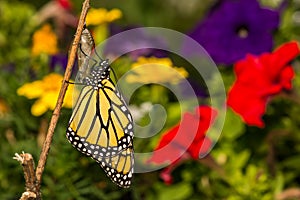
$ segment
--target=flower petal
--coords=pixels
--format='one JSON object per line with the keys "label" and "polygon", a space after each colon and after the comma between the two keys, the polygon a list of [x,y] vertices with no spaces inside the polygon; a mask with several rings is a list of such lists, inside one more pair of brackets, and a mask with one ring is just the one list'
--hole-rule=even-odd
{"label": "flower petal", "polygon": [[194,39],[208,52],[215,62],[229,65],[240,59],[244,58],[247,53],[251,53],[256,55],[271,50],[273,45],[272,32],[279,26],[279,12],[261,7],[257,0],[242,0],[238,1],[230,0],[224,0],[219,2],[212,10],[204,20],[200,22],[190,35]]}
{"label": "flower petal", "polygon": [[46,112],[47,112],[48,108],[48,106],[41,100],[36,100],[38,101],[34,101],[36,102],[32,105],[31,110],[32,115],[36,116],[40,116]]}
{"label": "flower petal", "polygon": [[180,124],[178,124],[165,133],[161,138],[152,156],[148,161],[160,164],[169,162],[173,163],[184,155],[185,151],[194,159],[199,159],[199,155],[209,149],[208,145],[207,147],[201,147],[205,140],[205,145],[211,144],[205,136],[206,132],[216,117],[217,111],[208,106],[201,106],[195,109],[195,113],[184,113],[183,118]]}
{"label": "flower petal", "polygon": [[271,96],[275,95],[281,92],[282,89],[292,89],[291,81],[294,75],[294,72],[291,66],[286,65],[299,54],[300,50],[296,42],[291,42],[284,44],[272,53],[265,53],[259,56],[248,55],[245,59],[240,61],[235,64],[234,68],[236,76],[236,80],[230,90],[228,94],[227,104],[237,113],[239,114],[248,125],[253,125],[259,127],[265,127],[262,118],[266,110],[267,103]]}
{"label": "flower petal", "polygon": [[33,81],[35,82],[25,84],[18,89],[17,92],[18,95],[27,97],[28,99],[32,99],[40,97],[43,93],[44,90],[42,81]]}

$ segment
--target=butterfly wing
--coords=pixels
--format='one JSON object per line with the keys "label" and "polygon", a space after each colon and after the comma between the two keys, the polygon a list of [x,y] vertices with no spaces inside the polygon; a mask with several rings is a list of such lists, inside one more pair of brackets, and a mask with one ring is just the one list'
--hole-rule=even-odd
{"label": "butterfly wing", "polygon": [[109,65],[107,60],[103,60],[99,63],[99,66],[94,66],[90,75],[83,80],[84,85],[80,91],[66,132],[70,143],[81,152],[91,157],[101,164],[101,166],[112,181],[121,187],[130,187],[133,171],[134,160],[133,155],[133,120],[131,115],[123,98],[109,77]]}
{"label": "butterfly wing", "polygon": [[84,86],[81,91],[71,117],[67,131],[67,137],[70,143],[81,152],[89,156],[94,155],[98,155],[102,157],[106,157],[118,154],[125,149],[126,149],[132,144],[133,134],[133,123],[131,115],[121,95],[110,80],[106,79],[102,81],[103,87],[96,90],[91,86]]}
{"label": "butterfly wing", "polygon": [[109,178],[116,184],[121,187],[127,188],[130,186],[133,173],[134,160],[133,153],[133,146],[130,146],[126,149],[122,150],[119,154],[112,156],[103,158],[94,156],[93,158],[98,162],[99,162],[101,166],[104,170]]}
{"label": "butterfly wing", "polygon": [[[121,95],[110,80],[103,80],[103,87],[100,88],[99,95],[99,114],[105,125],[106,129],[105,128],[106,133],[110,136],[109,141],[109,147],[118,147],[118,152],[128,148],[132,144],[133,134],[133,120],[131,115],[122,96]],[[108,112],[107,110],[108,107]]]}

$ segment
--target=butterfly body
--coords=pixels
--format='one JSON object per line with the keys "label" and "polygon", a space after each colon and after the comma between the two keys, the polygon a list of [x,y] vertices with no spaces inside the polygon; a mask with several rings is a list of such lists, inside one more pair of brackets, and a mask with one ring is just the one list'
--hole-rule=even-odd
{"label": "butterfly body", "polygon": [[110,78],[110,67],[107,60],[103,60],[92,68],[90,75],[83,79],[83,86],[78,96],[66,133],[67,138],[72,145],[82,153],[92,158],[97,161],[114,183],[122,187],[130,187],[134,164],[133,155],[133,122],[132,117],[123,98]]}

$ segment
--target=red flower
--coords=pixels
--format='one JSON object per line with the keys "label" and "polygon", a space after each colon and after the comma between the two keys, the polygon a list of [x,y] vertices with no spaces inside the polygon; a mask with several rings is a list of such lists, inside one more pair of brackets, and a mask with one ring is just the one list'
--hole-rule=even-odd
{"label": "red flower", "polygon": [[235,64],[234,69],[237,78],[228,95],[227,103],[235,112],[239,114],[248,125],[253,125],[259,127],[264,127],[264,122],[262,121],[262,117],[266,110],[267,103],[270,97],[281,92],[283,89],[290,90],[292,87],[291,81],[294,75],[294,72],[292,68],[289,64],[300,52],[297,42],[291,42],[283,45],[272,53],[265,53],[258,57],[251,55],[247,55],[245,59],[240,61]]}
{"label": "red flower", "polygon": [[72,3],[68,0],[57,0],[57,1],[61,7],[62,7],[67,10],[71,10],[72,6]]}
{"label": "red flower", "polygon": [[211,141],[205,136],[205,134],[217,115],[217,111],[207,106],[199,106],[195,111],[195,113],[185,113],[181,123],[175,126],[168,131],[163,135],[152,156],[148,161],[149,162],[160,164],[168,163],[173,164],[161,172],[161,178],[169,185],[172,181],[171,171],[182,161],[188,158],[191,158],[196,160],[199,159],[199,155],[203,155],[207,153],[210,149],[211,145]]}

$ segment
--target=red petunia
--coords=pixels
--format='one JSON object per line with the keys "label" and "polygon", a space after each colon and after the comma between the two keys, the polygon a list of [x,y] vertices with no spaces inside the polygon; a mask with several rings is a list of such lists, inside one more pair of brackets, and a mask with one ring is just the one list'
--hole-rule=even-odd
{"label": "red petunia", "polygon": [[67,0],[57,0],[57,1],[61,7],[67,10],[71,10],[72,6],[72,5],[71,1]]}
{"label": "red petunia", "polygon": [[184,160],[190,158],[195,159],[199,159],[199,156],[205,154],[209,151],[211,146],[211,142],[205,135],[208,129],[213,122],[218,112],[212,108],[208,106],[199,106],[195,111],[195,113],[185,113],[181,123],[175,126],[165,133],[161,138],[152,156],[148,161],[149,162],[155,163],[159,164],[170,163],[171,165],[161,172],[161,178],[168,184],[172,183],[172,178],[171,173],[174,167]]}
{"label": "red petunia", "polygon": [[292,87],[291,81],[294,75],[294,72],[292,66],[288,64],[298,55],[300,51],[297,42],[290,42],[281,46],[272,53],[265,53],[258,57],[251,55],[247,55],[245,59],[240,61],[235,64],[234,69],[236,76],[236,80],[229,92],[228,96],[227,103],[234,111],[240,115],[247,124],[259,127],[265,127],[262,118],[266,110],[267,103],[272,96],[277,94],[284,90],[290,90]]}

